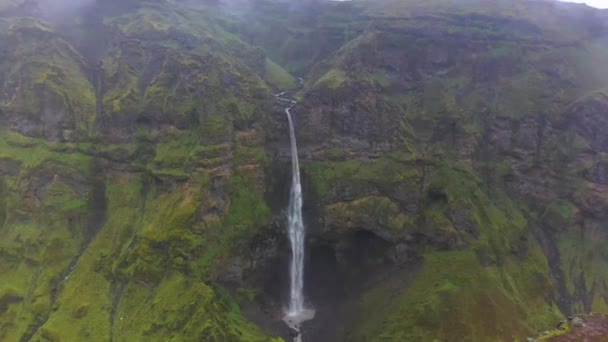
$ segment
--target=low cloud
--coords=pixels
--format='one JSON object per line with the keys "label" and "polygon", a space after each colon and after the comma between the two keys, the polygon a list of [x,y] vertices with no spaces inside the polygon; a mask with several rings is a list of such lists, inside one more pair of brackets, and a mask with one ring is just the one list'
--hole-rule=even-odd
{"label": "low cloud", "polygon": [[584,3],[590,6],[598,8],[608,8],[608,0],[561,0],[559,1],[569,2],[580,3]]}
{"label": "low cloud", "polygon": [[55,0],[51,1],[45,0],[38,0],[38,7],[44,16],[49,16],[53,17],[76,13],[82,10],[89,6],[93,5],[97,0]]}

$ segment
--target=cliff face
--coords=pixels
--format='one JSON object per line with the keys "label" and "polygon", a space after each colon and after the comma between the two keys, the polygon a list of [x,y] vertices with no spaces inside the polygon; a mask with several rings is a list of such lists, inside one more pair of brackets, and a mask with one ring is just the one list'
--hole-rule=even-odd
{"label": "cliff face", "polygon": [[[514,340],[532,336],[572,313],[608,310],[606,237],[608,124],[608,14],[585,7],[542,1],[492,2],[433,1],[340,3],[107,1],[77,8],[47,7],[34,1],[0,1],[0,339],[8,341],[132,341],[145,340],[264,341],[285,333],[277,322],[286,286],[288,248],[282,235],[289,176],[286,121],[272,92],[290,88],[298,102],[294,110],[301,155],[308,231],[307,292],[320,317],[309,325],[304,336],[316,341]],[[306,79],[299,90],[291,73]]]}
{"label": "cliff face", "polygon": [[[313,68],[300,104],[296,107],[300,136],[307,158],[304,169],[319,200],[315,209],[316,236],[334,243],[339,252],[352,235],[367,231],[388,243],[385,259],[391,265],[423,263],[406,291],[398,279],[381,280],[363,290],[362,300],[346,311],[357,312],[343,330],[343,338],[403,340],[450,340],[458,336],[481,340],[521,338],[563,314],[606,310],[606,279],[599,270],[606,267],[601,246],[606,242],[604,233],[603,142],[600,134],[607,111],[605,89],[608,79],[600,66],[608,60],[605,22],[601,13],[544,2],[519,2],[507,7],[472,2],[462,7],[440,7],[439,1],[405,5],[390,2],[366,6],[361,15],[361,32]],[[570,25],[559,24],[567,16]],[[393,277],[399,270],[386,271]]]}
{"label": "cliff face", "polygon": [[265,229],[271,214],[264,200],[265,158],[263,119],[273,102],[270,82],[265,82],[267,61],[261,51],[250,47],[206,18],[206,8],[171,6],[162,2],[119,2],[91,5],[74,13],[59,13],[50,18],[33,3],[4,5],[1,24],[2,63],[0,69],[2,131],[0,141],[0,206],[1,240],[0,339],[4,341],[106,341],[165,340],[175,338],[190,340],[268,340],[267,335],[239,315],[235,299],[212,282],[238,243]]}

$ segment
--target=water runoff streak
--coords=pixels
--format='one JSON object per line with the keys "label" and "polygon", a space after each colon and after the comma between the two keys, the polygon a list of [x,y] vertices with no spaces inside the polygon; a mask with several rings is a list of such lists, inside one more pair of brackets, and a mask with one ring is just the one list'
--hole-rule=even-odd
{"label": "water runoff streak", "polygon": [[[285,109],[289,124],[292,164],[292,179],[288,210],[288,225],[287,229],[289,237],[292,252],[292,256],[290,264],[290,293],[289,302],[284,320],[291,327],[299,332],[301,322],[314,318],[314,310],[308,309],[304,307],[304,297],[303,293],[304,281],[305,228],[302,215],[302,209],[303,201],[300,177],[300,171],[296,138],[291,112],[290,111],[295,104],[295,101],[284,97],[285,92],[276,95],[278,99],[289,104]],[[301,341],[299,334],[294,341]]]}

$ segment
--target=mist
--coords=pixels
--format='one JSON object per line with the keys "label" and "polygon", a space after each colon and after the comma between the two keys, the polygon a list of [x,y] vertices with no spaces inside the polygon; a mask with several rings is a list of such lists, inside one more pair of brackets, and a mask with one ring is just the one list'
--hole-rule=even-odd
{"label": "mist", "polygon": [[602,9],[608,8],[608,0],[559,0],[565,2],[582,3],[586,4],[589,6],[599,8],[604,8]]}
{"label": "mist", "polygon": [[88,7],[95,4],[96,0],[55,0],[53,1],[38,1],[38,7],[42,15],[48,17],[62,17],[62,16],[74,14],[75,12],[79,12]]}

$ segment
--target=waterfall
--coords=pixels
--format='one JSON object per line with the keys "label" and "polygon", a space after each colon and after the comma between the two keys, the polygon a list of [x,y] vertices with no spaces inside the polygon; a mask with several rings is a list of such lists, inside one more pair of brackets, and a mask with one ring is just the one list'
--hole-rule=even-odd
{"label": "waterfall", "polygon": [[287,316],[299,316],[304,310],[304,303],[303,288],[305,229],[302,216],[302,194],[299,164],[295,132],[290,111],[290,106],[285,110],[289,123],[292,160],[292,180],[289,203],[288,214],[288,233],[292,251],[292,256],[290,266],[290,297]]}
{"label": "waterfall", "polygon": [[290,293],[288,306],[286,309],[286,315],[283,319],[288,326],[299,333],[294,337],[294,342],[301,342],[302,338],[300,328],[303,322],[313,319],[315,315],[314,309],[308,307],[304,308],[304,296],[303,292],[304,282],[305,228],[302,215],[302,208],[303,202],[297,146],[294,126],[290,110],[297,103],[289,98],[283,97],[286,92],[275,95],[279,100],[289,104],[284,110],[288,119],[290,136],[292,167],[292,182],[291,186],[288,210],[288,225],[287,230],[292,252],[289,271],[290,275]]}

